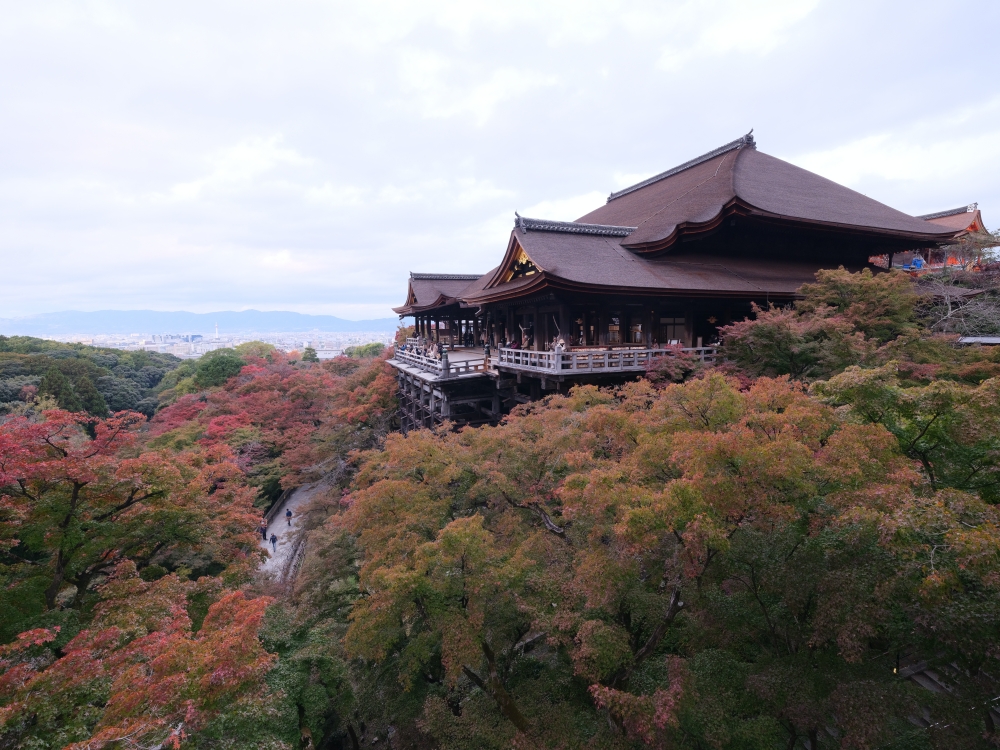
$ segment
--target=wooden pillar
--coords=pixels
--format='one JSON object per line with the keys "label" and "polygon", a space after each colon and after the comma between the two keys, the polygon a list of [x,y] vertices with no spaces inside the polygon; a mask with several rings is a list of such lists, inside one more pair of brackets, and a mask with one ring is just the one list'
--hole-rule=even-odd
{"label": "wooden pillar", "polygon": [[531,325],[532,329],[532,350],[539,351],[544,348],[540,345],[541,329],[539,317],[539,309],[537,305],[533,307],[532,316],[532,321]]}
{"label": "wooden pillar", "polygon": [[558,313],[559,317],[559,325],[562,337],[567,344],[571,343],[572,335],[572,326],[571,317],[567,304],[560,304]]}

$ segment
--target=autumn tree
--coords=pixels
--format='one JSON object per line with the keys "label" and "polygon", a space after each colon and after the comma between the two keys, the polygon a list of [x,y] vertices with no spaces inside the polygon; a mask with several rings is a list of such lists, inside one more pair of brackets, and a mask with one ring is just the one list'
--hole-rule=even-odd
{"label": "autumn tree", "polygon": [[[348,656],[364,659],[356,684],[359,715],[377,732],[400,727],[448,747],[501,746],[513,741],[611,744],[620,732],[642,744],[675,747],[876,746],[912,729],[908,717],[927,709],[959,729],[921,734],[919,740],[940,747],[974,747],[990,725],[982,708],[992,694],[988,651],[1000,620],[991,603],[1000,539],[992,509],[972,494],[926,486],[919,466],[900,451],[898,439],[881,424],[863,424],[826,406],[786,379],[759,379],[748,391],[717,374],[658,390],[639,382],[612,394],[587,387],[519,409],[500,427],[391,437],[383,451],[366,456],[343,514],[332,517],[322,532],[332,541],[339,529],[356,539],[359,577],[345,642]],[[930,695],[896,677],[897,658],[911,657],[962,666],[947,697]]]}
{"label": "autumn tree", "polygon": [[[175,565],[198,564],[246,571],[255,552],[251,495],[230,452],[222,447],[196,455],[170,456],[137,450],[138,427],[146,420],[140,415],[126,412],[104,420],[52,410],[38,423],[20,417],[0,425],[0,546],[6,583],[3,594],[3,626],[9,635],[42,611],[78,607],[93,584],[126,558],[141,568],[155,559]],[[89,438],[83,428],[91,427],[95,437]]]}
{"label": "autumn tree", "polygon": [[271,748],[294,747],[298,729],[275,712],[266,679],[275,658],[264,650],[257,636],[270,598],[248,598],[240,592],[226,591],[215,579],[188,581],[171,574],[149,584],[141,579],[129,560],[117,564],[100,590],[94,618],[85,629],[67,641],[58,627],[28,631],[0,650],[0,740],[7,746],[81,750],[122,747],[192,747]]}

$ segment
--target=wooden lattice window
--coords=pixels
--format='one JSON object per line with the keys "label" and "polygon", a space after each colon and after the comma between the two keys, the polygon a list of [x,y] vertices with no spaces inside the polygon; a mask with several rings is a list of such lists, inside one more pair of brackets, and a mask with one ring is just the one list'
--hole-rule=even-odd
{"label": "wooden lattice window", "polygon": [[619,317],[611,317],[608,328],[608,344],[621,344],[621,326]]}

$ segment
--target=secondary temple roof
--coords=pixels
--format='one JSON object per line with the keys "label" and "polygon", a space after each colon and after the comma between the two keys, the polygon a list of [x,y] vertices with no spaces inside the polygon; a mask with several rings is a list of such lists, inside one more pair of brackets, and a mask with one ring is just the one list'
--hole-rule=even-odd
{"label": "secondary temple roof", "polygon": [[398,315],[408,315],[425,310],[432,309],[459,302],[460,295],[471,283],[480,279],[481,275],[443,274],[416,273],[411,272],[409,281],[406,301],[403,306],[393,309]]}
{"label": "secondary temple roof", "polygon": [[919,216],[918,218],[937,225],[960,231],[960,236],[970,233],[983,233],[987,232],[976,202],[962,207]]}

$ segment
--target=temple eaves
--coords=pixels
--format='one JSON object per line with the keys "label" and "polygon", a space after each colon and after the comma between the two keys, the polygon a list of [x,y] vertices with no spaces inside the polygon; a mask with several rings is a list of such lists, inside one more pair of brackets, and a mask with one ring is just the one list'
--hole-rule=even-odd
{"label": "temple eaves", "polygon": [[978,209],[978,203],[974,203],[954,209],[942,211],[934,213],[916,216],[915,218],[925,220],[929,220],[967,213],[972,213]]}
{"label": "temple eaves", "polygon": [[527,231],[544,231],[603,236],[624,237],[635,231],[636,227],[593,224],[544,220],[522,217],[515,211],[515,228],[521,228]]}
{"label": "temple eaves", "polygon": [[608,202],[659,181],[677,174],[730,151],[742,148],[756,149],[756,144],[752,135],[753,129],[747,134],[735,140],[680,165],[616,192],[612,192],[607,199]]}

